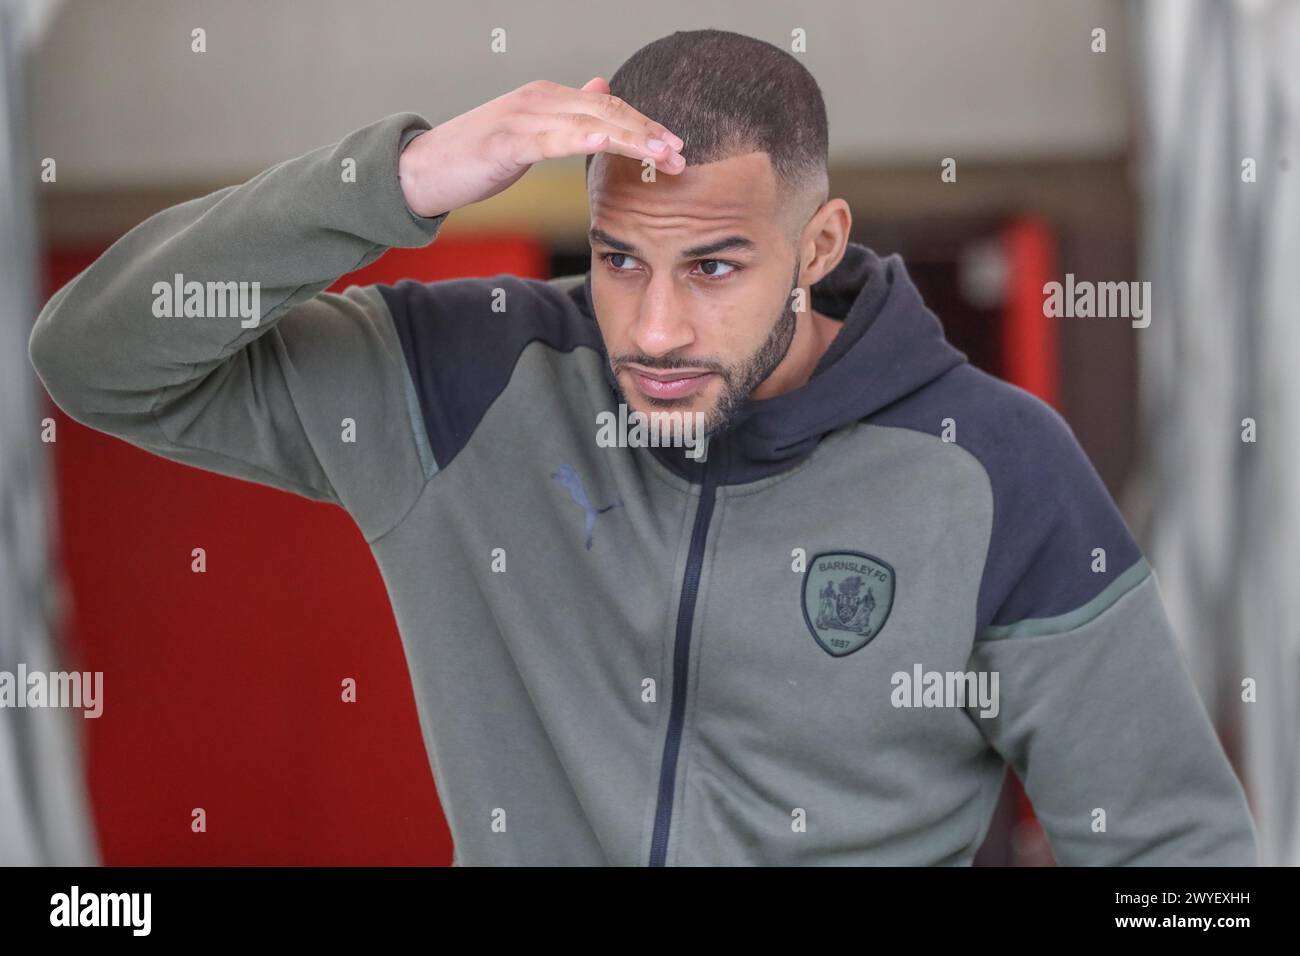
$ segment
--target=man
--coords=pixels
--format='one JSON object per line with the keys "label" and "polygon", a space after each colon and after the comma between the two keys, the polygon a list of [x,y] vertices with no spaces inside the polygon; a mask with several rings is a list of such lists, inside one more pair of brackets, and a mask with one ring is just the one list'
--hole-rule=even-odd
{"label": "man", "polygon": [[[1245,799],[1184,668],[1151,571],[1064,421],[1040,401],[971,367],[946,341],[899,260],[851,242],[848,204],[827,197],[827,118],[818,85],[792,55],[752,38],[709,30],[675,33],[636,52],[606,84],[531,83],[434,128],[417,114],[397,114],[236,186],[162,212],[128,233],[46,305],[31,336],[31,358],[55,401],[74,418],[169,458],[341,504],[361,527],[385,578],[407,655],[427,749],[461,864],[968,864],[983,840],[1008,762],[1018,771],[1063,864],[1253,864],[1256,840]],[[508,276],[321,291],[392,246],[427,245],[452,210],[501,192],[541,159],[587,154],[592,270],[551,283]],[[653,412],[700,416],[708,443],[611,441],[609,424]],[[212,290],[256,280],[262,310],[243,321]]]}

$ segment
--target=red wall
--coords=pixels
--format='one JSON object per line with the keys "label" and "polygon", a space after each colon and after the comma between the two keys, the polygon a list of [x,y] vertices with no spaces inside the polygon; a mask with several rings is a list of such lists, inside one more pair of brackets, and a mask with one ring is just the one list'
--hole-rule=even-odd
{"label": "red wall", "polygon": [[[89,793],[104,862],[110,865],[274,864],[289,865],[447,865],[452,847],[423,748],[404,658],[382,582],[360,533],[341,509],[165,460],[81,426],[56,411],[57,537],[66,602],[61,630],[72,655],[67,667],[104,672],[104,714],[85,721]],[[548,258],[541,244],[519,237],[448,238],[420,250],[396,250],[333,286],[510,273],[545,278]],[[52,293],[95,258],[96,250],[56,250],[47,256],[47,293]],[[341,680],[357,679],[357,703],[341,702]],[[207,573],[191,572],[191,549],[206,549]],[[205,809],[207,832],[191,832],[192,810]]]}

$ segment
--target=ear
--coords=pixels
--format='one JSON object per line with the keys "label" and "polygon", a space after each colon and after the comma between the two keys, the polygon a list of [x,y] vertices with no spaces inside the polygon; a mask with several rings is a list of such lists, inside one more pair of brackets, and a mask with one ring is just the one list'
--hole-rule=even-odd
{"label": "ear", "polygon": [[811,286],[830,273],[842,260],[850,237],[852,217],[850,208],[845,200],[836,198],[826,201],[809,220],[803,230],[799,245],[799,251],[803,265],[800,276],[801,283]]}

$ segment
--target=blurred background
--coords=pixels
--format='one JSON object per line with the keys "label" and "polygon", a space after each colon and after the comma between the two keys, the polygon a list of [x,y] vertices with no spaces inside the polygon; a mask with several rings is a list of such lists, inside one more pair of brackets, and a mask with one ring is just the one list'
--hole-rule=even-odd
{"label": "blurred background", "polygon": [[[414,110],[435,125],[537,77],[579,87],[657,36],[710,26],[746,33],[789,49],[803,30],[805,62],[824,90],[831,128],[832,192],[852,205],[855,241],[900,254],[954,343],[978,365],[1035,392],[1061,410],[1122,508],[1156,571],[1194,678],[1253,806],[1264,864],[1300,864],[1300,315],[1300,2],[1280,0],[810,0],[795,5],[669,0],[621,11],[608,3],[382,0],[0,0],[0,669],[104,671],[105,710],[98,720],[55,709],[0,710],[0,864],[449,864],[452,847],[424,752],[402,651],[380,579],[360,534],[340,510],[164,461],[65,419],[47,400],[27,361],[27,335],[44,300],[132,226],[164,207],[230,185],[396,111]],[[338,284],[510,273],[545,278],[590,268],[582,161],[540,165],[499,197],[454,212],[431,248],[395,251]],[[1152,282],[1152,321],[1043,317],[1043,284],[1071,273],[1077,281]],[[1054,860],[1012,773],[977,864],[1046,866]],[[242,560],[191,575],[187,556],[196,543]],[[338,704],[339,674],[355,676],[364,691],[350,708]],[[190,811],[203,806],[212,825],[192,834]],[[506,30],[507,52],[491,52],[491,30]],[[956,181],[941,178],[944,160],[955,160]]]}

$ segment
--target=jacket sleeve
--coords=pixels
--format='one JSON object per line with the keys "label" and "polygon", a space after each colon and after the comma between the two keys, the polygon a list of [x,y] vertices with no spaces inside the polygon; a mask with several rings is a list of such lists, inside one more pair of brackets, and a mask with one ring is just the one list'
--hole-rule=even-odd
{"label": "jacket sleeve", "polygon": [[341,141],[270,168],[249,181],[164,210],[132,229],[50,299],[36,320],[29,342],[30,359],[54,402],[73,419],[176,461],[347,507],[369,539],[381,534],[405,513],[429,475],[407,367],[383,299],[375,287],[350,287],[340,295],[323,291],[340,276],[375,260],[391,246],[416,247],[432,243],[447,214],[426,220],[407,208],[397,174],[399,152],[412,137],[431,127],[416,113],[399,113],[355,131]]}
{"label": "jacket sleeve", "polygon": [[980,618],[969,667],[998,674],[999,704],[997,715],[982,717],[974,706],[966,709],[991,745],[1016,769],[1060,865],[1256,865],[1256,834],[1243,789],[1232,769],[1189,673],[1163,603],[1157,577],[1135,544],[1115,504],[1065,422],[1044,404],[1027,398],[1000,418],[1004,440],[1019,450],[993,471],[994,529],[982,587]]}

